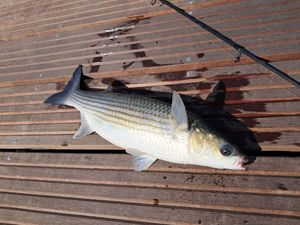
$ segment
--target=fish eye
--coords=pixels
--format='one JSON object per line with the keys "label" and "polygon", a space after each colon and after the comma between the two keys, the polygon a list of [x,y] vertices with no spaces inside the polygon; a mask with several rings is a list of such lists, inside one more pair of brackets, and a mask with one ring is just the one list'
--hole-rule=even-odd
{"label": "fish eye", "polygon": [[228,146],[222,146],[220,150],[221,154],[225,156],[230,156],[232,152],[232,148],[231,148]]}

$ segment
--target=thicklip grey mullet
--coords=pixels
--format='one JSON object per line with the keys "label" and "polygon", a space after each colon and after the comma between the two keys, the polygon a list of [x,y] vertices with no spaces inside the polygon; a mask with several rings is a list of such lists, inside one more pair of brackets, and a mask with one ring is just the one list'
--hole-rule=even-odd
{"label": "thicklip grey mullet", "polygon": [[83,81],[87,78],[82,72],[82,67],[80,64],[73,74],[72,78],[68,83],[62,92],[53,95],[46,99],[45,103],[71,106],[76,108],[80,112],[81,118],[81,125],[79,129],[75,134],[73,138],[78,139],[95,132],[113,144],[125,149],[127,153],[131,154],[133,159],[133,168],[137,171],[147,170],[157,159],[175,163],[207,166],[222,169],[232,169],[243,170],[246,159],[240,152],[236,146],[230,143],[221,135],[199,117],[187,113],[186,109],[180,95],[173,91],[172,104],[170,104],[139,95],[120,93],[109,87],[106,91],[100,92],[89,92]]}

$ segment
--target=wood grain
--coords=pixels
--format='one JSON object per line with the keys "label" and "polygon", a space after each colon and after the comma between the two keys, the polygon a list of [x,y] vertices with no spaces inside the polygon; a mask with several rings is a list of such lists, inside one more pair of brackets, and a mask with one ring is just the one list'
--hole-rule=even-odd
{"label": "wood grain", "polygon": [[[295,224],[299,215],[299,209],[298,198],[290,198],[299,195],[297,182],[292,178],[299,169],[296,165],[299,159],[287,158],[258,158],[256,164],[250,166],[248,171],[223,171],[223,175],[215,170],[207,168],[188,166],[184,170],[184,166],[162,162],[158,162],[149,172],[140,173],[132,172],[130,159],[129,155],[60,154],[59,161],[55,153],[50,154],[38,153],[31,156],[25,153],[1,153],[0,187],[1,209],[12,210],[20,216],[22,212],[43,214],[40,218],[48,219],[48,214],[54,214],[58,216],[67,216],[71,219],[76,215],[82,219],[93,219],[93,218],[125,222],[154,223],[173,224],[174,218],[181,223],[194,224],[197,218],[209,222],[213,214],[219,218],[225,213],[230,214],[232,219],[239,221],[245,218],[254,218],[260,215],[269,220],[275,216],[277,221]],[[142,213],[145,209],[158,216],[154,219]],[[282,175],[274,174],[273,162],[277,165],[277,171]],[[170,213],[176,213],[179,217],[169,217]],[[224,219],[224,224],[229,224],[232,220]],[[23,220],[33,222],[30,216]],[[270,176],[277,176],[276,180],[270,178]],[[187,215],[182,218],[181,213]],[[14,205],[9,204],[14,201]],[[118,209],[122,209],[121,213]]]}

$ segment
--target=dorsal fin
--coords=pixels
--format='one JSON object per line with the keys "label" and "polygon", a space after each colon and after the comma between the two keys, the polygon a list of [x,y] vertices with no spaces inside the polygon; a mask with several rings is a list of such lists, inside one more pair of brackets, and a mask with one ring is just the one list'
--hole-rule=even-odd
{"label": "dorsal fin", "polygon": [[171,113],[175,121],[176,127],[176,129],[187,129],[188,127],[188,120],[187,116],[186,109],[182,100],[179,94],[177,94],[174,90],[173,92],[171,109]]}

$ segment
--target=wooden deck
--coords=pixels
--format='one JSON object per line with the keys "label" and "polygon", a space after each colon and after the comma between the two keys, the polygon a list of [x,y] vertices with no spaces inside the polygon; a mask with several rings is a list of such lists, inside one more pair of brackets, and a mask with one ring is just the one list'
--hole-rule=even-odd
{"label": "wooden deck", "polygon": [[[153,7],[148,0],[101,0],[56,0],[47,0],[0,1],[0,150],[0,224],[199,224],[210,225],[245,224],[286,225],[299,224],[300,212],[300,140],[300,90],[243,55],[239,63],[234,62],[237,52],[158,1]],[[185,95],[187,107],[197,112],[233,138],[249,152],[258,156],[248,171],[226,171],[194,166],[177,165],[159,161],[152,166],[149,172],[132,172],[130,155],[94,134],[79,140],[72,140],[73,133],[79,128],[79,113],[72,108],[51,106],[42,103],[48,96],[63,89],[78,64],[82,64],[87,75],[96,79],[88,85],[103,89],[113,80],[119,80],[136,89],[155,92],[156,97],[173,90]],[[278,67],[300,81],[300,2],[291,0],[220,0],[216,1],[196,0],[173,0],[172,2]],[[198,100],[206,97],[211,93],[222,93],[225,101],[212,104]],[[222,81],[226,89],[219,92],[214,87]],[[219,110],[223,107],[228,113]]]}

